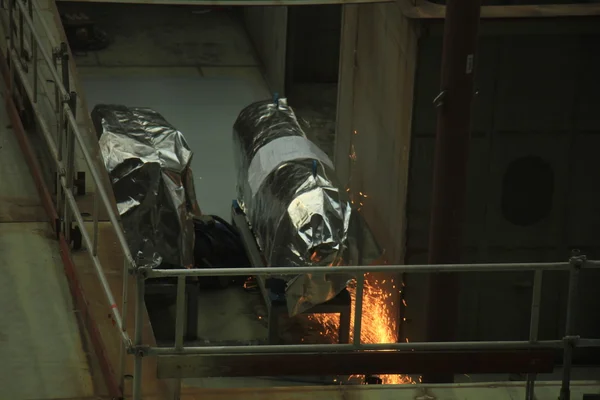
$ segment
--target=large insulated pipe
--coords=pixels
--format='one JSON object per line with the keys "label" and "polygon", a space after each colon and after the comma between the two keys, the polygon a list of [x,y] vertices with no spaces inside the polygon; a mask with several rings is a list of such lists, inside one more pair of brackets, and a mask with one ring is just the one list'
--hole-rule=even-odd
{"label": "large insulated pipe", "polygon": [[[433,186],[429,248],[429,264],[458,263],[461,257],[463,224],[464,220],[467,179],[467,168],[470,138],[471,106],[473,96],[475,57],[480,15],[480,0],[448,0],[446,6],[441,73],[441,92],[435,101],[438,111],[435,151]],[[455,339],[455,329],[458,311],[458,275],[453,273],[431,275],[427,313],[427,341],[451,341]],[[424,382],[436,383],[453,382],[453,375],[429,375],[422,378]]]}

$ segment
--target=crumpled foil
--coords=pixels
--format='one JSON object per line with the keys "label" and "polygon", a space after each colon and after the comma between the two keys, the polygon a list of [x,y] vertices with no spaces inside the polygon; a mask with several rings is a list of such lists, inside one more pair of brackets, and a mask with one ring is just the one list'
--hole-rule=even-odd
{"label": "crumpled foil", "polygon": [[[293,111],[284,98],[273,101],[263,101],[252,104],[241,111],[234,125],[234,154],[238,176],[237,187],[238,203],[245,213],[268,267],[318,266],[363,265],[379,257],[381,253],[369,231],[362,232],[364,222],[358,213],[353,213],[346,191],[342,189],[336,177],[331,160],[318,147],[308,140],[300,126]],[[323,273],[277,277],[286,281],[285,297],[290,315],[296,315],[333,298],[346,288],[352,276],[348,274],[328,274],[324,269]]]}
{"label": "crumpled foil", "polygon": [[201,213],[197,203],[190,164],[192,153],[182,133],[172,126],[157,112],[148,108],[130,108],[120,105],[97,105],[90,114],[98,135],[101,153],[110,178],[129,248],[138,266],[156,268],[185,268],[194,266],[194,237],[193,216]]}

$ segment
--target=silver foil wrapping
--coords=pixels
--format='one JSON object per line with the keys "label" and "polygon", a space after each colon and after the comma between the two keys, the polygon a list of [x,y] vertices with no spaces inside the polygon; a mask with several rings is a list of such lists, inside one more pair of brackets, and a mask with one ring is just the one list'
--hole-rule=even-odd
{"label": "silver foil wrapping", "polygon": [[356,265],[369,262],[379,257],[380,253],[369,231],[363,234],[362,230],[364,222],[357,213],[353,213],[347,196],[337,180],[331,160],[315,145],[307,139],[286,99],[254,103],[241,111],[234,125],[234,156],[238,173],[237,190],[239,206],[244,211],[268,266],[273,267],[324,266],[324,273],[279,277],[286,281],[285,297],[287,302],[289,314],[293,316],[331,299],[344,290],[352,275],[327,274],[325,267],[335,265]]}
{"label": "silver foil wrapping", "polygon": [[193,267],[194,263],[193,251],[194,241],[193,215],[201,214],[195,196],[192,172],[190,168],[192,153],[182,133],[172,126],[157,112],[148,108],[130,108],[119,105],[98,105],[92,110],[91,117],[99,137],[100,150],[113,187],[118,209],[131,253],[139,266],[169,268]]}

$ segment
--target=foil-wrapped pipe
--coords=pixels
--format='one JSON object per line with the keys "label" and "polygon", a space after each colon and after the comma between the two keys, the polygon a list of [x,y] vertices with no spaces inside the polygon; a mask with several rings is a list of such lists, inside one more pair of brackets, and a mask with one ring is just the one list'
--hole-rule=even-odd
{"label": "foil-wrapped pipe", "polygon": [[[238,203],[244,211],[268,266],[327,266],[358,263],[351,255],[357,253],[348,246],[357,242],[348,236],[351,231],[352,210],[347,195],[337,180],[332,162],[327,155],[308,139],[299,124],[293,111],[284,98],[275,101],[265,101],[252,104],[241,111],[234,125],[234,154],[238,174],[237,187]],[[327,274],[325,268],[322,274],[279,277],[286,281],[285,295],[290,315],[295,315],[331,299],[344,290],[352,276]]]}
{"label": "foil-wrapped pipe", "polygon": [[194,267],[194,236],[193,215],[200,215],[195,193],[190,165],[192,154],[183,134],[170,124],[157,112],[148,108],[130,108],[120,105],[97,105],[90,114],[99,138],[99,145],[105,166],[109,174],[128,245],[139,266],[169,268]]}

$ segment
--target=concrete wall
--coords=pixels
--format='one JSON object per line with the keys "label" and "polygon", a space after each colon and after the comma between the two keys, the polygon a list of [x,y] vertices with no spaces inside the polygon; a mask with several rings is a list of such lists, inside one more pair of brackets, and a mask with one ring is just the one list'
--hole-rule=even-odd
{"label": "concrete wall", "polygon": [[246,28],[260,58],[264,67],[265,77],[271,91],[283,95],[285,90],[285,76],[286,54],[288,10],[288,6],[256,6],[244,8],[243,16]]}
{"label": "concrete wall", "polygon": [[[479,48],[470,160],[463,252],[465,262],[537,262],[567,260],[572,248],[579,248],[590,257],[600,258],[600,248],[595,231],[600,223],[600,174],[592,164],[600,141],[599,101],[596,95],[600,87],[596,74],[600,67],[600,59],[595,47],[600,35],[599,21],[555,21],[483,22]],[[408,226],[406,263],[426,263],[436,114],[430,102],[438,94],[442,43],[440,23],[422,29],[424,33],[419,42],[419,66],[415,88],[415,104],[407,210]],[[460,293],[460,319],[457,323],[457,334],[460,339],[494,340],[527,339],[531,304],[532,273],[480,274],[462,275]],[[545,273],[539,337],[546,339],[560,338],[564,333],[567,273]],[[600,274],[594,271],[583,271],[576,333],[590,337],[600,337],[600,304],[596,287]],[[414,340],[423,336],[424,330],[419,317],[426,312],[427,279],[420,276],[408,276],[405,295],[407,303],[405,334]]]}

